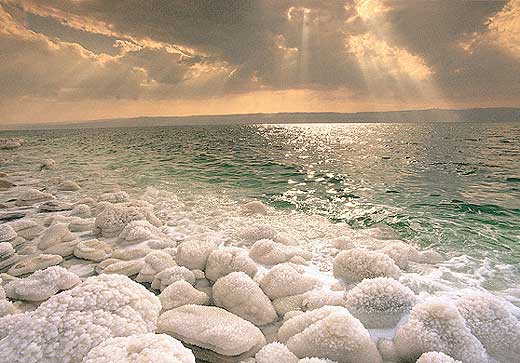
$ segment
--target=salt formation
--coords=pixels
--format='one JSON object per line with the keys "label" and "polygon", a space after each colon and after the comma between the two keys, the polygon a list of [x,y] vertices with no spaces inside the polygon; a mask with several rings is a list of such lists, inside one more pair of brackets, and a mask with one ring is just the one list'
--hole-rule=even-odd
{"label": "salt formation", "polygon": [[50,170],[54,170],[56,167],[56,163],[54,160],[50,159],[46,159],[42,161],[40,167],[40,171],[45,169]]}
{"label": "salt formation", "polygon": [[349,283],[359,282],[366,278],[386,277],[397,278],[400,276],[401,272],[399,268],[389,256],[379,252],[375,252],[360,248],[355,248],[350,250],[342,251],[334,258],[333,267],[334,276],[343,280]]}
{"label": "salt formation", "polygon": [[254,261],[248,256],[248,252],[242,248],[232,247],[222,247],[212,251],[208,258],[205,270],[206,276],[210,281],[216,281],[221,277],[233,272],[243,272],[247,274],[251,277],[254,277],[258,269]]}
{"label": "salt formation", "polygon": [[39,205],[38,210],[45,213],[56,212],[71,210],[72,209],[72,205],[68,203],[59,201],[57,200],[50,200]]}
{"label": "salt formation", "polygon": [[412,310],[408,321],[398,328],[394,340],[396,350],[402,359],[406,361],[418,359],[424,353],[435,351],[441,352],[465,363],[488,363],[488,358],[483,346],[465,325],[465,321],[455,307],[446,302],[438,301],[432,301],[416,305]]}
{"label": "salt formation", "polygon": [[[129,223],[133,221],[146,220],[155,225],[157,220],[157,219],[151,212],[139,207],[128,205],[124,203],[120,204],[110,204],[110,203],[103,205],[102,211],[97,214],[95,222],[95,227],[99,229],[103,237],[117,237]],[[101,203],[97,206],[100,207]]]}
{"label": "salt formation", "polygon": [[357,318],[361,321],[366,328],[390,328],[396,325],[403,315],[409,312],[412,308],[416,301],[416,296],[412,291],[395,280],[381,277],[382,278],[366,279],[345,294],[345,307]]}
{"label": "salt formation", "polygon": [[77,183],[73,181],[69,180],[66,180],[64,181],[58,185],[57,189],[61,191],[77,191],[81,189],[80,185]]}
{"label": "salt formation", "polygon": [[253,242],[264,239],[269,239],[273,240],[276,236],[277,232],[268,225],[253,225],[242,229],[238,233],[238,237],[247,241]]}
{"label": "salt formation", "polygon": [[152,288],[162,291],[168,286],[174,283],[174,282],[183,280],[186,281],[192,285],[194,285],[196,281],[196,278],[194,273],[185,267],[181,266],[174,267],[168,268],[156,274],[152,282]]}
{"label": "salt formation", "polygon": [[191,284],[183,280],[179,280],[166,287],[161,293],[159,297],[162,305],[163,310],[170,310],[185,305],[207,305],[209,302],[209,298],[207,294],[194,288]]}
{"label": "salt formation", "polygon": [[5,361],[11,363],[28,363],[32,362],[45,363],[80,363],[92,348],[112,337],[125,336],[154,332],[158,315],[161,308],[159,299],[140,285],[121,275],[102,275],[89,278],[80,285],[52,297],[38,307],[35,311],[23,314],[23,317],[13,324],[7,336],[0,341],[0,356]]}
{"label": "salt formation", "polygon": [[223,309],[216,307],[193,305],[186,305],[175,309],[167,311],[159,317],[158,328],[158,333],[167,333],[180,340],[185,343],[208,349],[225,356],[237,356],[247,353],[255,354],[260,348],[266,344],[265,337],[259,329],[249,322]]}
{"label": "salt formation", "polygon": [[264,346],[261,350],[256,353],[255,358],[257,363],[298,363],[299,361],[298,357],[291,352],[286,346],[278,342],[274,342]]}
{"label": "salt formation", "polygon": [[119,235],[118,240],[118,244],[123,246],[128,245],[136,244],[141,242],[155,238],[161,234],[160,230],[147,221],[145,220],[137,220],[131,222],[125,226]]}
{"label": "salt formation", "polygon": [[7,273],[13,276],[20,276],[32,273],[38,270],[47,268],[48,267],[60,264],[63,260],[62,256],[54,255],[42,254],[23,259],[10,267]]}
{"label": "salt formation", "polygon": [[79,205],[75,205],[70,213],[70,216],[74,216],[80,218],[84,218],[84,219],[92,217],[92,215],[91,210],[89,206],[85,204],[77,204]]}
{"label": "salt formation", "polygon": [[125,191],[117,190],[116,191],[105,193],[101,195],[99,199],[101,202],[105,202],[114,203],[114,204],[128,202],[130,199],[129,195]]}
{"label": "salt formation", "polygon": [[95,239],[80,241],[76,246],[73,252],[75,256],[79,258],[96,262],[102,261],[106,259],[111,255],[112,249],[110,245],[105,242]]}
{"label": "salt formation", "polygon": [[269,298],[274,299],[280,298],[292,295],[299,295],[312,289],[317,285],[318,281],[312,277],[303,275],[289,264],[282,264],[274,266],[260,281],[260,286],[264,292]]}
{"label": "salt formation", "polygon": [[279,316],[284,316],[288,313],[292,311],[299,310],[303,309],[303,304],[307,295],[303,293],[302,294],[286,296],[279,298],[273,300],[273,305],[276,311]]}
{"label": "salt formation", "polygon": [[268,210],[265,204],[264,204],[260,201],[252,201],[245,204],[241,207],[244,212],[250,214],[261,214],[265,215],[268,214]]}
{"label": "salt formation", "polygon": [[123,337],[111,338],[92,349],[84,359],[82,363],[111,363],[115,362],[120,363],[195,363],[195,358],[190,350],[186,348],[177,340],[165,334],[149,334],[140,334]]}
{"label": "salt formation", "polygon": [[208,239],[204,240],[192,240],[181,243],[178,247],[177,250],[176,262],[181,266],[184,266],[191,270],[195,269],[204,270],[209,256],[213,250],[217,249],[217,244],[211,240]]}
{"label": "salt formation", "polygon": [[14,204],[17,206],[31,206],[38,203],[42,203],[49,200],[55,198],[51,194],[42,192],[36,189],[30,188],[21,193],[19,197]]}
{"label": "salt formation", "polygon": [[316,357],[328,359],[343,363],[381,363],[382,359],[368,332],[363,326],[360,321],[355,318],[344,307],[333,307],[328,306],[298,315],[284,322],[278,333],[279,339],[287,344],[290,351],[300,358],[311,357]]}
{"label": "salt formation", "polygon": [[24,144],[25,140],[18,138],[0,138],[0,149],[5,150],[12,150],[16,149],[20,147]]}
{"label": "salt formation", "polygon": [[268,265],[274,265],[286,262],[296,256],[308,259],[312,258],[312,254],[297,247],[281,244],[269,239],[263,239],[255,242],[251,248],[249,255],[256,262]]}
{"label": "salt formation", "polygon": [[66,224],[60,223],[53,225],[42,232],[40,236],[36,240],[35,238],[35,243],[41,251],[44,251],[51,247],[76,240],[76,236],[70,232]]}
{"label": "salt formation", "polygon": [[17,235],[16,231],[9,225],[4,224],[0,225],[0,243],[5,242],[10,242],[14,240],[17,236]]}
{"label": "salt formation", "polygon": [[25,218],[15,221],[14,221],[9,224],[16,232],[18,236],[27,240],[32,240],[40,235],[45,229],[45,227],[39,224],[34,221]]}
{"label": "salt formation", "polygon": [[60,291],[67,290],[82,282],[79,277],[63,268],[58,266],[54,266],[46,269],[37,271],[28,277],[26,278],[13,280],[5,285],[5,292],[8,297],[16,300],[35,301],[43,301],[54,295]]}
{"label": "salt formation", "polygon": [[153,252],[148,253],[144,259],[144,265],[136,278],[136,282],[152,282],[156,274],[171,267],[175,267],[176,263],[171,255],[161,250],[151,251]]}
{"label": "salt formation", "polygon": [[260,287],[246,274],[242,272],[233,272],[217,280],[213,288],[213,299],[216,305],[225,309],[251,322],[256,325],[265,325],[271,323],[277,318],[277,314],[270,300],[264,293]]}
{"label": "salt formation", "polygon": [[394,260],[395,264],[401,269],[406,269],[410,262],[421,262],[422,258],[419,251],[413,246],[409,244],[405,243],[401,241],[389,241],[386,246],[378,251],[387,255]]}
{"label": "salt formation", "polygon": [[457,360],[457,361],[441,352],[429,352],[421,355],[421,357],[415,362],[418,363],[461,363],[461,362]]}
{"label": "salt formation", "polygon": [[127,276],[134,276],[138,274],[144,265],[144,260],[135,260],[125,261],[113,258],[110,258],[100,263],[96,268],[96,272],[99,274],[119,274]]}
{"label": "salt formation", "polygon": [[490,295],[467,295],[458,300],[456,304],[459,311],[472,333],[483,345],[488,353],[501,361],[508,362],[512,362],[516,360],[520,357],[520,321],[510,312],[502,301],[495,297]]}

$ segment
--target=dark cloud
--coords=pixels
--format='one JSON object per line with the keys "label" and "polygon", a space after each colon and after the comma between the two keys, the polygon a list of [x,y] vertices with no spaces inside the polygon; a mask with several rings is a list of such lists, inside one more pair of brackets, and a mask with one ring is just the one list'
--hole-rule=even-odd
{"label": "dark cloud", "polygon": [[499,42],[490,21],[512,4],[505,1],[465,1],[455,0],[421,1],[350,0],[346,1],[290,0],[192,0],[110,0],[71,1],[67,0],[5,0],[0,6],[4,14],[0,19],[7,30],[0,31],[0,81],[8,86],[1,91],[3,97],[40,97],[60,99],[104,98],[137,99],[200,98],[264,90],[310,89],[324,91],[345,90],[345,98],[408,101],[416,97],[429,97],[435,93],[449,99],[474,100],[507,98],[520,101],[520,52],[509,49],[516,39]]}

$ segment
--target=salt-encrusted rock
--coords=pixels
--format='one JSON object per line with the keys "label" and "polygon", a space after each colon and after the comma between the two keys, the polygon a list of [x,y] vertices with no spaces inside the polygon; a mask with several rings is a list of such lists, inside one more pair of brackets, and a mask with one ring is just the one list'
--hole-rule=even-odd
{"label": "salt-encrusted rock", "polygon": [[99,200],[102,201],[117,204],[117,203],[121,203],[128,202],[130,198],[129,195],[125,191],[117,190],[117,191],[105,193],[100,196]]}
{"label": "salt-encrusted rock", "polygon": [[111,246],[107,243],[96,239],[91,239],[79,242],[74,249],[74,255],[79,258],[92,261],[99,262],[104,260],[108,258],[111,254],[112,250]]}
{"label": "salt-encrusted rock", "polygon": [[163,291],[166,287],[174,283],[174,282],[183,280],[186,281],[192,285],[194,285],[196,281],[195,274],[194,276],[193,272],[182,266],[176,266],[164,270],[156,274],[151,284],[152,288]]}
{"label": "salt-encrusted rock", "polygon": [[397,278],[400,276],[401,272],[399,268],[390,257],[382,253],[359,248],[355,248],[350,250],[342,251],[334,258],[333,267],[334,276],[343,280],[349,283],[359,282],[366,278],[386,277]]}
{"label": "salt-encrusted rock", "polygon": [[103,211],[96,215],[95,227],[99,229],[103,237],[117,237],[129,223],[133,221],[143,220],[147,220],[148,212],[134,206],[128,206],[124,204],[109,204],[105,205]]}
{"label": "salt-encrusted rock", "polygon": [[238,233],[238,237],[243,239],[247,241],[253,242],[264,239],[269,239],[273,240],[277,233],[274,229],[267,225],[254,225],[241,229]]}
{"label": "salt-encrusted rock", "polygon": [[493,296],[489,295],[466,295],[457,301],[456,306],[472,333],[483,345],[488,353],[500,361],[508,362],[512,362],[516,360],[520,357],[520,321],[509,311],[504,302]]}
{"label": "salt-encrusted rock", "polygon": [[62,256],[54,255],[41,254],[36,256],[26,258],[18,262],[11,266],[7,273],[13,276],[19,276],[32,273],[38,270],[47,268],[48,267],[60,264],[63,260]]}
{"label": "salt-encrusted rock", "polygon": [[73,255],[73,252],[79,241],[78,239],[69,242],[65,242],[53,245],[46,249],[40,251],[45,254],[51,254],[58,255],[64,257],[68,257]]}
{"label": "salt-encrusted rock", "polygon": [[123,260],[130,260],[139,259],[143,258],[151,252],[152,250],[146,243],[142,243],[142,244],[120,248],[116,249],[112,252],[111,257]]}
{"label": "salt-encrusted rock", "polygon": [[58,266],[54,266],[46,269],[37,271],[28,277],[27,278],[19,279],[9,282],[5,287],[6,295],[12,299],[30,301],[43,301],[54,295],[60,291],[67,290],[82,282],[79,277],[63,268]]}
{"label": "salt-encrusted rock", "polygon": [[304,298],[302,302],[302,308],[305,310],[312,310],[320,308],[324,306],[345,306],[344,291],[334,291],[327,289],[316,289],[308,292],[304,294]]}
{"label": "salt-encrusted rock", "polygon": [[141,282],[152,282],[156,274],[171,267],[175,267],[177,265],[175,261],[171,255],[167,253],[160,250],[156,250],[148,253],[143,261],[145,262],[143,267],[136,278],[136,281]]}
{"label": "salt-encrusted rock", "polygon": [[299,294],[297,295],[292,295],[279,298],[273,300],[273,305],[276,311],[279,316],[284,316],[291,311],[300,310],[303,308],[303,303],[305,299],[306,295],[304,294]]}
{"label": "salt-encrusted rock", "polygon": [[30,188],[21,193],[15,203],[16,206],[31,206],[38,203],[42,203],[49,200],[54,199],[55,198],[51,194],[42,192],[36,189]]}
{"label": "salt-encrusted rock", "polygon": [[64,181],[58,185],[57,189],[61,191],[77,191],[81,189],[80,185],[77,183],[73,181],[69,180],[66,180]]}
{"label": "salt-encrusted rock", "polygon": [[258,268],[253,260],[248,256],[248,252],[242,248],[232,247],[221,247],[212,251],[208,258],[205,271],[207,278],[212,281],[216,281],[221,277],[233,272],[243,272],[252,277],[256,274]]}
{"label": "salt-encrusted rock", "polygon": [[119,245],[125,246],[126,245],[130,245],[157,238],[162,235],[161,231],[146,220],[136,220],[138,221],[133,221],[126,225],[120,234],[117,241]]}
{"label": "salt-encrusted rock", "polygon": [[[14,329],[23,319],[27,319],[26,314],[18,312],[13,313],[9,313],[4,315],[0,317],[0,340],[8,336]],[[0,308],[5,308],[2,305]],[[3,300],[6,301],[8,300]]]}
{"label": "salt-encrusted rock", "polygon": [[177,249],[176,261],[180,266],[184,266],[191,270],[195,269],[204,270],[209,256],[213,250],[217,249],[217,244],[213,241],[209,239],[204,240],[199,240],[187,241],[180,244]]}
{"label": "salt-encrusted rock", "polygon": [[443,353],[439,352],[429,352],[421,355],[421,357],[415,362],[418,363],[461,363],[461,362],[450,357]]}
{"label": "salt-encrusted rock", "polygon": [[9,181],[2,178],[0,178],[0,189],[8,189],[13,187],[17,185]]}
{"label": "salt-encrusted rock", "polygon": [[35,241],[39,249],[43,251],[50,247],[61,243],[68,242],[75,240],[76,236],[70,232],[66,224],[60,224],[56,224],[46,229]]}
{"label": "salt-encrusted rock", "polygon": [[251,201],[241,206],[241,208],[245,213],[250,214],[260,214],[264,215],[268,214],[268,211],[267,206],[260,201]]}
{"label": "salt-encrusted rock", "polygon": [[69,224],[69,230],[72,232],[83,232],[92,231],[94,228],[94,221],[85,219],[78,218],[74,218]]}
{"label": "salt-encrusted rock", "polygon": [[80,199],[73,205],[76,206],[83,204],[88,206],[92,209],[95,208],[98,203],[94,198],[90,197],[85,197]]}
{"label": "salt-encrusted rock", "polygon": [[148,333],[155,330],[158,315],[161,308],[159,299],[140,285],[121,275],[103,275],[89,278],[80,285],[52,297],[32,312],[18,315],[22,315],[6,337],[0,341],[0,357],[5,361],[11,363],[27,363],[31,362],[46,363],[80,363],[90,350],[111,337]]}
{"label": "salt-encrusted rock", "polygon": [[278,342],[274,342],[265,346],[259,351],[256,353],[255,358],[257,363],[298,363],[299,360],[297,356],[292,353],[285,345]]}
{"label": "salt-encrusted rock", "polygon": [[279,339],[287,344],[290,351],[300,358],[311,357],[317,357],[329,359],[343,363],[381,363],[382,360],[378,351],[368,332],[358,320],[350,314],[346,308],[326,306],[294,317],[284,322],[278,333]]}
{"label": "salt-encrusted rock", "polygon": [[18,236],[27,240],[32,240],[40,235],[46,228],[39,224],[34,221],[25,218],[21,219],[11,222],[9,225],[16,231]]}
{"label": "salt-encrusted rock", "polygon": [[15,253],[4,258],[0,258],[0,271],[4,270],[24,259],[28,257],[24,256]]}
{"label": "salt-encrusted rock", "polygon": [[40,165],[40,171],[45,169],[48,170],[54,170],[56,166],[56,162],[52,159],[46,159],[42,161]]}
{"label": "salt-encrusted rock", "polygon": [[92,217],[92,215],[90,207],[86,204],[79,204],[74,206],[70,214],[70,216],[74,216],[80,218],[84,218],[84,219]]}
{"label": "salt-encrusted rock", "polygon": [[465,363],[488,363],[488,357],[482,345],[466,326],[463,318],[454,306],[441,301],[432,301],[416,305],[412,310],[408,322],[398,327],[394,341],[395,348],[402,360],[406,361],[418,359],[424,353],[432,351],[439,351]]}
{"label": "salt-encrusted rock", "polygon": [[274,265],[288,261],[295,256],[299,256],[305,259],[309,259],[312,258],[312,254],[299,248],[282,244],[269,239],[263,239],[255,242],[251,248],[249,255],[256,262],[268,265]]}
{"label": "salt-encrusted rock", "polygon": [[213,288],[213,298],[215,305],[222,307],[231,312],[251,322],[256,325],[265,325],[274,321],[277,317],[276,312],[270,300],[264,293],[260,287],[246,274],[242,272],[233,272],[217,280]]}
{"label": "salt-encrusted rock", "polygon": [[0,227],[0,242],[9,242],[13,240],[17,237],[17,232],[9,225],[5,224],[1,224]]}
{"label": "salt-encrusted rock", "polygon": [[134,260],[124,261],[112,258],[110,258],[100,263],[96,268],[96,272],[99,274],[119,274],[127,276],[133,276],[138,274],[144,265],[144,260]]}
{"label": "salt-encrusted rock", "polygon": [[72,209],[72,205],[68,203],[56,200],[51,200],[39,205],[38,210],[45,213],[50,212],[57,212],[70,210]]}
{"label": "salt-encrusted rock", "polygon": [[175,309],[167,311],[160,316],[157,329],[159,333],[166,333],[186,343],[210,350],[225,356],[238,356],[247,352],[254,354],[266,343],[265,337],[259,329],[249,322],[221,308],[195,305],[186,305]]}
{"label": "salt-encrusted rock", "polygon": [[408,314],[417,300],[413,291],[393,279],[387,278],[376,278],[374,279],[365,279],[345,294],[345,307],[357,318],[361,321],[366,328],[390,328],[396,325],[404,314]]}
{"label": "salt-encrusted rock", "polygon": [[14,255],[15,251],[11,243],[7,242],[0,242],[0,261],[2,261]]}
{"label": "salt-encrusted rock", "polygon": [[207,294],[194,288],[191,284],[183,280],[179,280],[166,287],[159,296],[163,310],[170,310],[185,305],[207,305],[209,302],[209,298]]}
{"label": "salt-encrusted rock", "polygon": [[288,264],[281,264],[276,266],[275,266],[264,276],[260,282],[260,286],[264,292],[269,298],[274,299],[292,295],[296,295],[304,293],[314,288],[319,282],[313,277],[303,275],[296,270],[295,268]]}
{"label": "salt-encrusted rock", "polygon": [[84,359],[82,363],[111,363],[115,362],[120,363],[195,363],[195,358],[192,352],[183,346],[181,342],[165,334],[150,334],[139,334],[126,337],[111,338],[92,349]]}
{"label": "salt-encrusted rock", "polygon": [[[5,299],[0,299],[0,319],[6,317],[6,316],[20,313],[19,309],[10,301],[4,298]],[[2,339],[7,333],[0,332],[0,339]],[[3,327],[1,321],[0,323],[0,331]]]}
{"label": "salt-encrusted rock", "polygon": [[0,138],[0,149],[3,150],[13,150],[18,148],[22,146],[25,141],[25,140],[18,138]]}
{"label": "salt-encrusted rock", "polygon": [[378,251],[389,256],[396,264],[400,269],[407,269],[409,262],[421,262],[421,257],[420,252],[413,246],[409,244],[405,243],[401,241],[388,241],[386,246],[385,246]]}

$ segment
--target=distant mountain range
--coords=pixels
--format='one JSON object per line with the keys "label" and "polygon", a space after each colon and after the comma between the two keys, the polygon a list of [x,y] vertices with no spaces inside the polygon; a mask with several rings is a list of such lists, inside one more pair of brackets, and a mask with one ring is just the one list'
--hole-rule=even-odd
{"label": "distant mountain range", "polygon": [[43,129],[66,128],[95,128],[137,127],[196,125],[250,124],[275,124],[298,123],[387,123],[444,122],[520,122],[520,108],[502,108],[481,108],[454,110],[431,109],[381,112],[332,113],[328,112],[310,113],[237,114],[217,115],[172,116],[127,118],[121,119],[110,119],[86,121],[31,124],[16,124],[0,125],[0,129]]}

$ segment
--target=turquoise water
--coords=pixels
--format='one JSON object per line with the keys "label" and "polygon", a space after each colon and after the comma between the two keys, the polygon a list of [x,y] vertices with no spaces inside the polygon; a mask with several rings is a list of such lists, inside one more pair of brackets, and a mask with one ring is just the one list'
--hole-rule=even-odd
{"label": "turquoise water", "polygon": [[29,142],[18,151],[0,153],[0,169],[10,172],[30,166],[36,169],[42,159],[50,158],[67,167],[63,176],[80,181],[85,189],[97,191],[118,185],[122,188],[138,191],[150,186],[172,190],[181,195],[213,193],[225,195],[235,201],[259,199],[281,211],[295,210],[323,216],[334,223],[345,222],[356,228],[376,226],[391,229],[403,239],[426,247],[431,246],[447,253],[456,252],[479,258],[490,257],[495,261],[514,265],[520,261],[520,124],[444,124],[357,124],[176,127],[1,132],[0,137],[14,135],[24,137]]}

